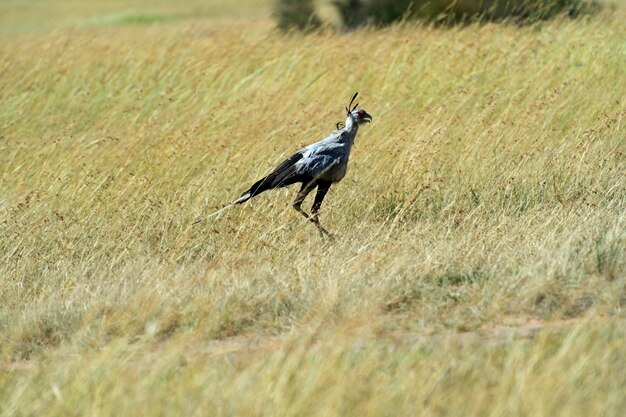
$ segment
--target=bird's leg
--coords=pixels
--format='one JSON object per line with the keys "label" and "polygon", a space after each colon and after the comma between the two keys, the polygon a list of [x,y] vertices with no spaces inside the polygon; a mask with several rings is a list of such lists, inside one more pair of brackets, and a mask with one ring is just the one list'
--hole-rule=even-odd
{"label": "bird's leg", "polygon": [[311,183],[307,184],[304,184],[294,200],[293,205],[294,209],[297,211],[314,224],[315,224],[322,237],[325,234],[330,237],[330,233],[322,226],[319,223],[317,216],[313,217],[306,213],[301,207],[302,204],[307,195],[308,195],[317,184],[315,183]]}
{"label": "bird's leg", "polygon": [[[326,230],[320,225],[319,218],[318,214],[321,207],[323,201],[333,182],[327,181],[319,181],[316,195],[312,207],[311,212],[311,216],[315,224],[320,228]],[[325,233],[328,234],[328,232]]]}

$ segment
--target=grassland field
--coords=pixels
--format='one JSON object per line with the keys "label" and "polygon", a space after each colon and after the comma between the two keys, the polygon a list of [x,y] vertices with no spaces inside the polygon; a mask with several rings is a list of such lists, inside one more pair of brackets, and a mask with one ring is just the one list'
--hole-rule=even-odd
{"label": "grassland field", "polygon": [[[0,416],[626,416],[626,3],[620,2],[612,12],[574,20],[558,19],[531,26],[484,24],[445,29],[413,23],[346,33],[329,29],[308,35],[276,32],[267,0],[186,2],[27,0],[6,0],[0,3]],[[271,191],[195,226],[192,221],[222,207],[292,152],[327,135],[344,116],[343,108],[354,91],[360,91],[360,105],[375,117],[359,131],[346,178],[330,190],[320,216],[336,240],[321,239],[313,226],[291,209],[294,188]]]}

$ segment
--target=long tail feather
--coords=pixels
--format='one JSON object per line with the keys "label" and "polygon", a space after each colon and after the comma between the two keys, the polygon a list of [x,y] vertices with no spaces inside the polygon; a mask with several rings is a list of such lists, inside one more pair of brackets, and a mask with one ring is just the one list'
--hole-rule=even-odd
{"label": "long tail feather", "polygon": [[200,218],[194,221],[192,224],[193,225],[200,223],[207,219],[218,215],[225,210],[236,204],[237,204],[237,202],[233,202],[218,210],[210,214],[203,218]]}
{"label": "long tail feather", "polygon": [[214,212],[203,218],[199,218],[192,223],[194,225],[200,223],[208,218],[213,217],[218,215],[225,210],[230,207],[237,204],[241,204],[247,201],[259,193],[256,193],[251,189],[243,193],[238,199],[218,210]]}

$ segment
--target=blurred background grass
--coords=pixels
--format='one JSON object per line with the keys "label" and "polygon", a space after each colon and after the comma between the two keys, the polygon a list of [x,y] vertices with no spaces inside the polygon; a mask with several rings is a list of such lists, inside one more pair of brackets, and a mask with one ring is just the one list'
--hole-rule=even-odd
{"label": "blurred background grass", "polygon": [[[77,0],[5,0],[0,6],[0,34],[12,35],[31,32],[43,32],[59,29],[163,23],[190,20],[225,20],[242,19],[263,20],[280,18],[282,9],[293,10],[297,14],[302,12],[298,0],[243,0],[239,2],[230,2],[222,0],[187,0],[179,3],[168,0],[135,0],[123,1],[119,0],[86,2]],[[321,0],[315,1],[307,0],[313,7],[313,11],[322,18],[322,22],[339,25],[343,16],[343,24],[349,28],[362,23],[385,24],[393,23],[399,15],[412,16],[404,12],[407,8],[414,11],[414,15],[437,21],[445,18],[445,13],[451,10],[458,15],[447,18],[457,21],[465,17],[471,20],[471,14],[493,14],[496,19],[502,19],[507,13],[509,3],[520,3],[526,0],[500,3],[491,1],[481,2],[455,2],[454,7],[448,6],[446,0],[439,0],[424,4],[414,5],[406,0],[351,0],[341,1]],[[561,10],[565,13],[571,8],[578,9],[580,5],[598,4],[612,10],[624,0],[593,2],[584,2],[576,0],[546,0],[562,5],[554,6],[555,10]],[[310,16],[300,16],[306,22]],[[289,27],[291,22],[285,21],[285,27]]]}
{"label": "blurred background grass", "polygon": [[179,2],[168,0],[157,0],[153,1],[139,0],[84,1],[78,0],[3,0],[0,6],[0,33],[9,35],[30,32],[45,32],[56,29],[80,28],[160,23],[185,20],[212,20],[242,18],[270,18],[272,6],[270,0],[242,0],[234,3],[222,0],[187,0]]}

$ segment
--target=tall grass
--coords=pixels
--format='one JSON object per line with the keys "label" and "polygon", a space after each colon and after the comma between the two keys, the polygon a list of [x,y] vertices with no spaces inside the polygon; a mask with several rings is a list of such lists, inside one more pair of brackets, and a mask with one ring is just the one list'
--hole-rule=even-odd
{"label": "tall grass", "polygon": [[[284,36],[273,31],[271,21],[228,23],[182,21],[159,25],[86,28],[17,36],[0,44],[0,334],[0,412],[4,415],[132,414],[307,415],[455,414],[620,415],[624,409],[623,309],[626,302],[626,231],[624,25],[615,20],[557,21],[531,28],[470,26],[450,31],[405,24],[380,31]],[[290,206],[294,190],[273,191],[195,227],[191,221],[233,200],[247,186],[299,147],[325,136],[342,117],[342,107],[356,89],[375,122],[359,131],[346,180],[332,188],[322,211],[322,221],[339,239],[325,242]],[[460,342],[458,334],[529,323],[580,319],[586,323],[531,339]]]}

